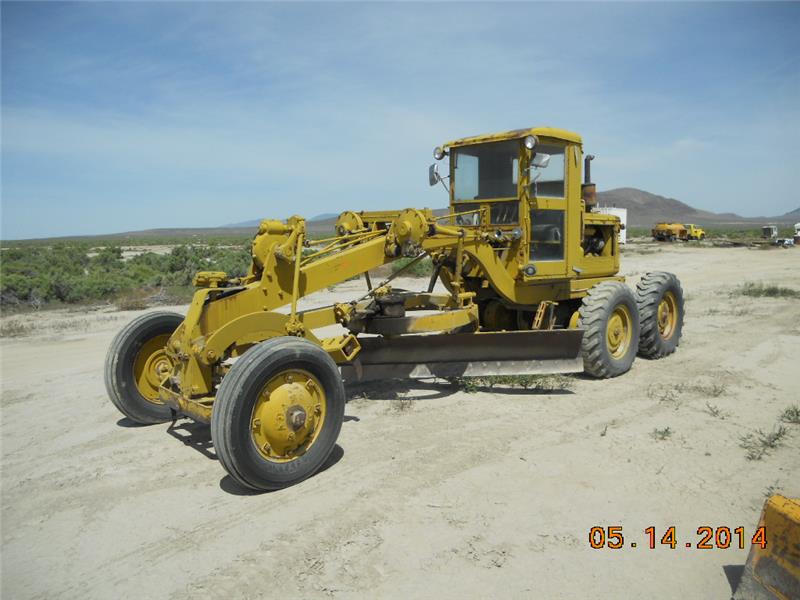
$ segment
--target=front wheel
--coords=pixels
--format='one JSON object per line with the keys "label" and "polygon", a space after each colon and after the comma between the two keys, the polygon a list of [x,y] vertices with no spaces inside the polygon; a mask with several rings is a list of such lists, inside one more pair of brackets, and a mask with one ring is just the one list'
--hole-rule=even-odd
{"label": "front wheel", "polygon": [[165,350],[169,338],[182,322],[184,318],[179,314],[163,311],[158,311],[145,314],[133,320],[116,335],[108,351],[105,366],[105,383],[108,395],[118,410],[134,422],[142,424],[151,424],[169,421],[172,417],[171,409],[159,400],[159,387],[165,378],[172,372],[173,362]]}
{"label": "front wheel", "polygon": [[279,489],[299,482],[314,474],[327,460],[333,449],[342,425],[345,405],[345,391],[338,367],[328,353],[309,341],[295,337],[278,337],[263,342],[246,352],[231,368],[218,388],[211,419],[211,435],[218,458],[231,477],[244,487],[261,491]]}
{"label": "front wheel", "polygon": [[578,326],[584,329],[582,348],[584,371],[594,377],[603,378],[615,377],[626,372],[631,368],[639,342],[639,315],[635,298],[630,288],[620,282],[606,281],[592,287],[582,301],[579,311]]}

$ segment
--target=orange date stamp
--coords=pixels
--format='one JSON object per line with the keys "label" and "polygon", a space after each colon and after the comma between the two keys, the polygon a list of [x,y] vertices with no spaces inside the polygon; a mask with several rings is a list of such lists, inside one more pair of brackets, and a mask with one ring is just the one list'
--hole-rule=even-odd
{"label": "orange date stamp", "polygon": [[614,525],[610,526],[596,526],[589,529],[588,538],[590,548],[615,550],[641,547],[651,549],[662,547],[673,549],[680,548],[705,550],[722,549],[745,549],[747,544],[758,546],[763,549],[767,547],[767,536],[766,527],[760,525],[751,535],[741,526],[732,528],[724,526],[717,527],[705,526],[698,527],[694,535],[679,540],[675,525],[658,531],[655,527],[648,527],[643,530],[643,536],[638,540],[626,539],[622,526]]}

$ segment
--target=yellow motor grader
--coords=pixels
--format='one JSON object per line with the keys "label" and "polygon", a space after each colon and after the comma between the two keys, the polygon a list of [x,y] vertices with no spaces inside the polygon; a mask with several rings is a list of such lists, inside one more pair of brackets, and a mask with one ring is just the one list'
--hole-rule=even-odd
{"label": "yellow motor grader", "polygon": [[[444,175],[436,162],[429,169],[429,184],[445,186],[450,196],[450,212],[439,216],[427,209],[345,212],[337,218],[334,236],[312,240],[301,217],[262,221],[252,243],[252,261],[246,276],[235,279],[222,272],[200,272],[194,279],[197,290],[186,315],[152,311],[132,321],[114,338],[107,357],[105,381],[110,398],[123,414],[137,423],[165,422],[182,415],[210,424],[215,451],[225,469],[239,484],[261,491],[299,482],[319,469],[332,451],[342,424],[345,402],[344,380],[581,372],[604,379],[628,372],[636,355],[657,358],[672,353],[680,341],[684,306],[681,285],[672,273],[646,273],[633,292],[619,275],[618,217],[595,212],[595,187],[590,178],[591,155],[584,156],[580,136],[560,129],[534,128],[459,139],[435,148],[434,157],[448,166]],[[362,274],[366,284],[363,297],[309,310],[298,310],[300,298]],[[412,292],[391,287],[393,278],[427,256],[433,269],[426,289]],[[373,287],[368,271],[400,260],[407,264]]]}

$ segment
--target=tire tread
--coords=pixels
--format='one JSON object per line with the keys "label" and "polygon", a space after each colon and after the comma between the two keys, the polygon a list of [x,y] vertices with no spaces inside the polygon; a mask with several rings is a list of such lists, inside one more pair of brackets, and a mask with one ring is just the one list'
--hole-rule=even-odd
{"label": "tire tread", "polygon": [[111,343],[107,353],[104,368],[104,382],[110,400],[118,410],[132,421],[143,424],[154,424],[164,422],[170,419],[171,413],[169,408],[150,403],[144,404],[124,395],[128,384],[120,378],[120,361],[128,345],[134,342],[138,334],[159,321],[169,322],[174,321],[177,325],[184,320],[182,315],[169,311],[154,311],[143,314],[132,320],[116,334]]}
{"label": "tire tread", "polygon": [[[641,331],[638,352],[641,357],[657,359],[665,357],[675,352],[680,342],[685,314],[685,305],[682,287],[677,277],[672,273],[657,271],[646,273],[637,284],[636,295],[641,321]],[[672,291],[676,297],[679,312],[677,328],[673,338],[667,341],[661,339],[657,321],[658,304],[666,291]]]}
{"label": "tire tread", "polygon": [[627,371],[631,365],[621,367],[613,362],[605,347],[606,324],[612,301],[614,306],[624,299],[631,309],[634,329],[632,344],[634,348],[638,345],[639,321],[636,301],[633,293],[625,284],[615,281],[604,281],[590,288],[587,294],[582,300],[579,310],[579,326],[585,330],[582,342],[582,352],[585,372],[594,377],[601,378],[607,378],[619,375]]}

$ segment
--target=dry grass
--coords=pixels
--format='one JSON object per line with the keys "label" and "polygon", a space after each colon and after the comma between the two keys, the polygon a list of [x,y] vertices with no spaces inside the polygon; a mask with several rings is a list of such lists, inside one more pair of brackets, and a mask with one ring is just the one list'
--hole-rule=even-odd
{"label": "dry grass", "polygon": [[711,416],[723,420],[730,414],[728,413],[717,406],[708,402],[706,402],[705,412]]}
{"label": "dry grass", "polygon": [[[658,402],[673,405],[676,410],[682,405],[688,395],[698,396],[706,398],[716,398],[721,396],[727,391],[727,385],[722,382],[714,382],[708,383],[698,382],[688,383],[682,382],[676,383],[664,382],[649,385],[646,393],[648,398]],[[719,416],[710,410],[708,412],[714,416]]]}
{"label": "dry grass", "polygon": [[727,388],[726,384],[722,382],[714,382],[710,383],[681,383],[676,386],[676,389],[678,393],[688,392],[711,398],[716,398],[724,394]]}
{"label": "dry grass", "polygon": [[800,299],[800,291],[790,288],[778,285],[750,282],[746,282],[731,292],[732,296],[738,295],[752,297],[760,297],[783,298]]}
{"label": "dry grass", "polygon": [[492,390],[497,387],[516,388],[546,392],[565,391],[572,389],[574,385],[574,380],[568,377],[556,374],[557,375],[511,375],[468,377],[458,377],[449,379],[451,384],[468,393],[472,393],[482,390]]}
{"label": "dry grass", "polygon": [[0,337],[7,338],[23,337],[31,334],[34,325],[15,319],[10,319],[0,322]]}
{"label": "dry grass", "polygon": [[651,384],[647,389],[647,397],[660,403],[679,404],[678,386],[666,383],[668,384]]}
{"label": "dry grass", "polygon": [[746,458],[749,460],[760,460],[771,451],[782,445],[782,440],[788,433],[786,428],[779,425],[770,432],[766,432],[761,429],[758,429],[740,438],[740,446],[746,450]]}
{"label": "dry grass", "polygon": [[149,307],[149,304],[145,298],[141,297],[127,297],[118,299],[115,303],[118,310],[124,311],[143,310]]}
{"label": "dry grass", "polygon": [[800,425],[800,405],[793,405],[786,408],[781,415],[780,420],[786,423]]}
{"label": "dry grass", "polygon": [[766,487],[763,494],[766,499],[776,494],[782,493],[782,487],[778,479],[772,484]]}
{"label": "dry grass", "polygon": [[655,428],[651,434],[654,439],[658,441],[664,441],[670,438],[674,432],[673,432],[669,426],[661,429]]}
{"label": "dry grass", "polygon": [[109,315],[96,315],[91,317],[62,318],[58,319],[46,318],[38,319],[34,316],[24,319],[7,319],[0,322],[0,337],[6,338],[23,337],[45,334],[77,332],[87,332],[94,324],[115,321],[125,318],[123,316]]}
{"label": "dry grass", "polygon": [[414,403],[412,399],[406,398],[399,398],[391,401],[391,407],[394,412],[401,413],[405,413],[413,409]]}

